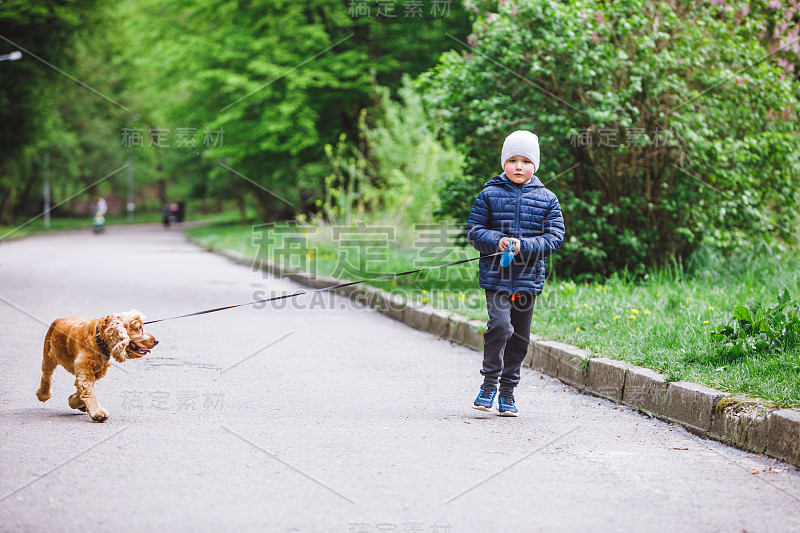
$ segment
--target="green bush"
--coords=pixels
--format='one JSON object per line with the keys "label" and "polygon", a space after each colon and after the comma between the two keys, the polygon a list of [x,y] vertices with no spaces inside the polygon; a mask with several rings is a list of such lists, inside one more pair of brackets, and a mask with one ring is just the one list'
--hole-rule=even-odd
{"label": "green bush", "polygon": [[327,222],[349,224],[367,217],[371,220],[393,225],[398,228],[409,228],[414,224],[430,222],[440,202],[439,192],[446,178],[461,176],[464,164],[463,157],[447,140],[441,141],[438,129],[431,120],[422,103],[422,97],[406,76],[394,100],[388,87],[376,87],[377,105],[368,110],[362,110],[359,121],[359,138],[357,144],[348,141],[342,133],[336,146],[326,145],[325,150],[332,171],[325,180],[325,197],[317,202]]}
{"label": "green bush", "polygon": [[758,19],[738,20],[722,6],[703,2],[680,2],[573,0],[567,2],[522,0],[514,2],[469,2],[478,15],[464,50],[445,53],[437,67],[421,76],[419,81],[449,136],[458,140],[467,157],[468,185],[461,176],[451,176],[442,194],[441,214],[465,221],[477,193],[488,178],[500,172],[498,157],[504,136],[516,129],[529,129],[539,134],[542,154],[539,178],[559,196],[567,228],[567,237],[557,260],[563,274],[628,272],[643,273],[648,267],[669,265],[672,260],[688,256],[703,243],[731,252],[760,240],[794,241],[798,219],[800,143],[797,133],[797,89],[757,38]]}
{"label": "green bush", "polygon": [[398,100],[391,99],[389,88],[378,87],[380,105],[376,111],[378,115],[377,123],[365,131],[370,163],[369,171],[382,185],[382,195],[387,209],[396,222],[405,224],[416,223],[429,223],[440,203],[439,192],[446,178],[462,176],[464,162],[462,156],[450,146],[449,140],[438,141],[439,129],[431,120],[423,106],[422,97],[414,88],[409,77],[404,77],[402,85],[398,91]]}

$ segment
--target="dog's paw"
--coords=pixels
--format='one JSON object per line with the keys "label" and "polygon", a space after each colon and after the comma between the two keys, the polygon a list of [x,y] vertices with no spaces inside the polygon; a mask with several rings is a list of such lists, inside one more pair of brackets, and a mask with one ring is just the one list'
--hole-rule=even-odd
{"label": "dog's paw", "polygon": [[44,402],[48,401],[51,397],[51,393],[48,389],[48,391],[44,391],[41,389],[39,389],[36,394],[38,399],[42,402]]}
{"label": "dog's paw", "polygon": [[94,422],[104,422],[108,419],[109,415],[108,414],[103,408],[99,409],[93,413],[91,413],[91,417]]}
{"label": "dog's paw", "polygon": [[86,407],[84,403],[77,393],[70,396],[68,402],[70,407],[84,412],[86,411]]}

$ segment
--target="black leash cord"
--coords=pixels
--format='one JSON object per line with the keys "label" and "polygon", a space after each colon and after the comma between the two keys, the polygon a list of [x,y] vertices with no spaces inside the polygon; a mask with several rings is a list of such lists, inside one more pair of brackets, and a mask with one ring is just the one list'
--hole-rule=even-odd
{"label": "black leash cord", "polygon": [[350,282],[335,285],[309,291],[305,291],[258,300],[246,303],[215,308],[178,316],[143,322],[143,324],[150,324],[212,313],[239,307],[247,306],[289,298],[291,298],[306,294],[333,290],[367,282],[398,277],[435,269],[443,268],[478,260],[484,257],[491,257],[503,254],[505,252],[497,252],[492,254],[482,255],[478,257],[420,269]]}

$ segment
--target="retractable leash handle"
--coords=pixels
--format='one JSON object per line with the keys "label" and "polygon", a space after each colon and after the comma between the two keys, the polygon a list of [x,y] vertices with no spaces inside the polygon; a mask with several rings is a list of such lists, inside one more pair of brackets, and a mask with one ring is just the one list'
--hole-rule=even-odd
{"label": "retractable leash handle", "polygon": [[516,246],[514,241],[512,241],[503,253],[501,257],[500,263],[502,267],[508,267],[511,263],[515,254]]}

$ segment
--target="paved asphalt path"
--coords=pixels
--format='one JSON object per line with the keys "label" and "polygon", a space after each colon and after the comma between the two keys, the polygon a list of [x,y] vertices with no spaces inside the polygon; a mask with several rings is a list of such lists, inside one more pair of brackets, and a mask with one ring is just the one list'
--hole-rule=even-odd
{"label": "paved asphalt path", "polygon": [[480,354],[407,327],[334,295],[312,300],[308,295],[275,309],[242,308],[149,326],[161,343],[145,358],[114,365],[98,384],[96,393],[111,417],[100,425],[67,405],[74,378],[59,366],[55,373],[52,400],[38,402],[42,341],[51,320],[71,313],[91,318],[134,308],[154,319],[250,300],[256,291],[279,293],[301,289],[288,280],[272,278],[189,245],[180,233],[154,226],[110,227],[104,236],[81,232],[32,237],[0,245],[0,531],[218,531],[319,532],[624,531],[800,531],[800,472],[790,465],[697,438],[680,428],[643,417],[629,409],[577,393],[548,377],[526,369],[516,395],[522,416],[513,420],[470,408],[480,383]]}

